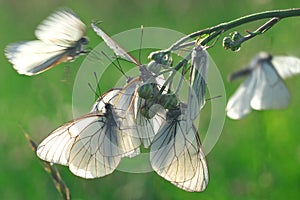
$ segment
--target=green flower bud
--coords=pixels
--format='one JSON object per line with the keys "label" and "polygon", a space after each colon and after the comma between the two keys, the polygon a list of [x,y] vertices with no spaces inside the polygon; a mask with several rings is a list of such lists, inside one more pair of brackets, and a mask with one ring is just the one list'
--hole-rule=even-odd
{"label": "green flower bud", "polygon": [[231,32],[231,37],[233,41],[237,41],[241,39],[242,38],[244,37],[238,32],[236,31],[232,33]]}
{"label": "green flower bud", "polygon": [[223,42],[223,47],[226,49],[231,49],[232,42],[233,42],[231,38],[228,37],[224,37]]}
{"label": "green flower bud", "polygon": [[239,51],[241,46],[240,44],[234,44],[231,46],[231,50],[235,52]]}
{"label": "green flower bud", "polygon": [[175,94],[163,94],[161,97],[159,102],[161,106],[162,105],[165,109],[170,109],[176,107],[177,103],[178,105],[178,100]]}
{"label": "green flower bud", "polygon": [[145,84],[141,85],[138,89],[138,94],[141,98],[146,99],[148,99],[152,97],[153,93],[153,86],[150,84]]}

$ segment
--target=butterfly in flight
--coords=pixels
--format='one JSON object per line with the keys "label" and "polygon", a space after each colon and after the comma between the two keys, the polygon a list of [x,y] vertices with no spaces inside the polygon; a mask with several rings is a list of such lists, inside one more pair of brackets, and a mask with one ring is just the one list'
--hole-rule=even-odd
{"label": "butterfly in flight", "polygon": [[290,100],[290,94],[282,79],[284,79],[300,73],[300,59],[290,56],[273,56],[265,52],[261,52],[251,61],[248,67],[232,74],[229,79],[232,80],[242,76],[249,75],[246,81],[242,83],[235,93],[230,97],[227,106],[227,116],[233,119],[240,119],[247,115],[251,110],[251,108],[258,110],[281,109],[287,107]]}
{"label": "butterfly in flight", "polygon": [[31,76],[41,73],[62,62],[73,61],[78,55],[86,53],[84,49],[84,45],[88,44],[88,40],[84,35],[86,31],[86,26],[71,9],[63,9],[55,12],[45,19],[36,29],[35,34],[38,40],[18,42],[7,45],[5,49],[5,55],[16,71],[20,74]]}

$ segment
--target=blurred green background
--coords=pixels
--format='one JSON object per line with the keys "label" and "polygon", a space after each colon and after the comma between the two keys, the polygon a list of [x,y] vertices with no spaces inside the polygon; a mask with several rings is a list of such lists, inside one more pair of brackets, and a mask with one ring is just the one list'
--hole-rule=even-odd
{"label": "blurred green background", "polygon": [[[217,144],[207,157],[210,175],[210,181],[207,189],[201,193],[188,193],[177,188],[154,173],[132,174],[117,171],[106,177],[93,180],[86,180],[73,176],[66,167],[59,166],[63,178],[70,188],[73,199],[233,199],[300,199],[300,136],[299,131],[300,109],[300,77],[295,77],[286,81],[292,97],[288,109],[280,111],[253,112],[241,121],[226,120],[223,132]],[[29,77],[18,75],[2,54],[0,58],[0,165],[0,199],[61,199],[47,173],[43,169],[40,161],[31,150],[23,134],[23,130],[27,131],[36,142],[40,142],[51,130],[72,118],[72,85],[78,68],[83,60],[83,56],[71,64],[63,64],[35,77]],[[116,0],[72,1],[4,0],[0,0],[0,48],[4,49],[8,43],[34,39],[34,31],[37,25],[54,10],[60,7],[71,7],[87,25],[95,18],[103,21],[101,27],[112,35],[142,25],[169,28],[186,34],[252,13],[267,10],[300,7],[299,0],[282,1],[258,0],[235,1],[231,0],[200,1],[158,0],[147,1],[141,0],[126,1]],[[264,35],[245,43],[238,53],[223,50],[220,40],[209,52],[222,73],[228,97],[232,94],[241,82],[227,83],[227,76],[232,71],[245,66],[256,53],[262,50],[278,55],[292,55],[300,57],[300,17],[283,20]],[[94,48],[100,41],[90,29],[87,34],[91,41],[90,46]],[[261,24],[252,23],[237,29],[241,31],[254,28]],[[66,73],[66,65],[70,66],[69,73]]]}

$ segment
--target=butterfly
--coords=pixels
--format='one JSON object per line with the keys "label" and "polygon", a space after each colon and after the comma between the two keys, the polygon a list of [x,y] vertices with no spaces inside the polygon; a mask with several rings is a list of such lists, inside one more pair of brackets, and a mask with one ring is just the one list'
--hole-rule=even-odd
{"label": "butterfly", "polygon": [[250,112],[252,108],[256,110],[281,109],[287,107],[290,99],[290,94],[283,81],[284,79],[297,74],[300,73],[300,59],[289,56],[273,56],[265,52],[261,52],[252,60],[247,68],[232,74],[229,79],[233,80],[244,75],[249,75],[248,79],[245,81],[229,99],[226,110],[227,110],[227,116],[233,119],[241,119]]}
{"label": "butterfly", "polygon": [[50,133],[39,145],[36,152],[38,157],[49,162],[69,166],[70,171],[77,176],[87,179],[101,177],[112,173],[117,167],[123,157],[133,157],[139,154],[140,139],[137,134],[133,119],[133,112],[129,109],[131,102],[131,97],[127,95],[130,94],[132,88],[126,88],[124,89],[113,89],[102,95],[95,103],[89,113],[78,118],[70,121],[59,127]]}
{"label": "butterfly", "polygon": [[45,19],[36,29],[35,34],[38,40],[18,42],[7,45],[5,49],[5,55],[9,61],[13,64],[14,69],[20,74],[31,76],[41,73],[62,62],[73,61],[77,56],[86,52],[84,49],[84,45],[88,44],[88,39],[84,35],[86,31],[86,26],[71,9],[63,9],[55,12]]}
{"label": "butterfly", "polygon": [[150,161],[153,169],[161,176],[176,186],[187,191],[191,192],[195,191],[199,192],[205,190],[209,180],[208,169],[205,157],[197,130],[194,126],[188,127],[186,115],[187,107],[186,105],[181,104],[178,107],[167,110],[166,119],[153,139],[150,151]]}

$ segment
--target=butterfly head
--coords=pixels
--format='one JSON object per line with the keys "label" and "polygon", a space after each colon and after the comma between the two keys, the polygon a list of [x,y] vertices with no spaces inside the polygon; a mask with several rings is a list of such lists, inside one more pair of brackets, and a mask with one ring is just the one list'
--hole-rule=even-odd
{"label": "butterfly head", "polygon": [[87,37],[83,37],[77,42],[80,43],[82,45],[87,45],[89,43],[89,39]]}

